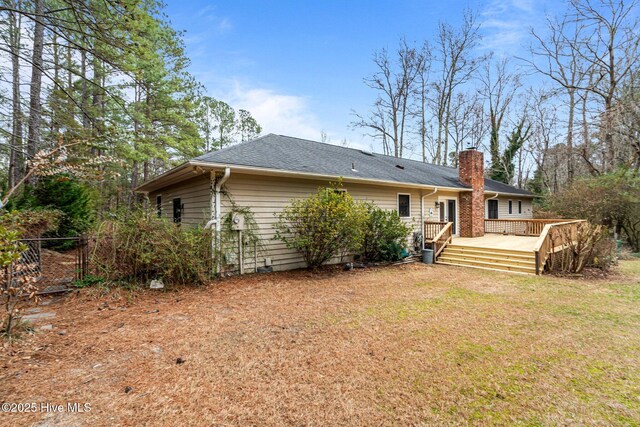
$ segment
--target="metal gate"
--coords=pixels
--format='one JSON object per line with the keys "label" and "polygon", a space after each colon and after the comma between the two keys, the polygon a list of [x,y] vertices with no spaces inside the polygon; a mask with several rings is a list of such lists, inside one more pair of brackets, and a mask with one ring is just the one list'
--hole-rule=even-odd
{"label": "metal gate", "polygon": [[13,280],[20,280],[26,276],[35,279],[35,283],[40,292],[52,287],[58,288],[67,287],[75,281],[81,280],[87,275],[89,267],[88,258],[88,239],[84,236],[76,237],[54,238],[41,238],[23,239],[19,241],[27,246],[27,250],[22,253],[20,259],[10,267],[11,271],[7,272]]}

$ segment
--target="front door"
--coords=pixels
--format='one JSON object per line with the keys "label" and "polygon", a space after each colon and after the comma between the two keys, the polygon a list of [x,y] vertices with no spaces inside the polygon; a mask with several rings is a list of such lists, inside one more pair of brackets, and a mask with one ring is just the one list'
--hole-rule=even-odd
{"label": "front door", "polygon": [[452,234],[456,234],[456,200],[447,200],[447,220],[448,222],[452,222]]}
{"label": "front door", "polygon": [[498,219],[498,200],[495,199],[491,199],[487,201],[488,203],[488,219]]}

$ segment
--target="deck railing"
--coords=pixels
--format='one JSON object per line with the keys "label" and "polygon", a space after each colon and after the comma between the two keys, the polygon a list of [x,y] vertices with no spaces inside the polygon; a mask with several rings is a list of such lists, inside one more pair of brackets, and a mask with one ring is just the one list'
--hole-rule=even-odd
{"label": "deck railing", "polygon": [[524,236],[540,236],[543,231],[545,226],[549,224],[571,221],[572,220],[554,219],[484,219],[485,233],[489,233]]}
{"label": "deck railing", "polygon": [[552,253],[566,249],[571,241],[575,241],[578,231],[579,224],[587,222],[585,220],[558,220],[564,222],[551,223],[545,225],[534,248],[536,274],[541,274],[544,270],[547,260]]}
{"label": "deck railing", "polygon": [[424,223],[424,228],[425,244],[430,243],[434,252],[434,261],[448,244],[452,242],[452,222],[430,222],[428,221]]}
{"label": "deck railing", "polygon": [[440,233],[443,228],[449,223],[445,221],[424,221],[424,242],[430,242],[436,236]]}

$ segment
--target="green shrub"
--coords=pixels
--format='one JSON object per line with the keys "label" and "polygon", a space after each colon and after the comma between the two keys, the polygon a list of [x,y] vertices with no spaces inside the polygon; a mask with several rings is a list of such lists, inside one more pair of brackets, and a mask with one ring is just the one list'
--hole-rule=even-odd
{"label": "green shrub", "polygon": [[69,237],[81,235],[89,230],[95,222],[96,215],[95,190],[74,178],[62,175],[44,179],[33,187],[27,187],[23,193],[12,206],[13,209],[30,211],[47,210],[55,210],[61,213],[56,228],[45,233],[51,237]]}
{"label": "green shrub", "polygon": [[355,202],[347,192],[338,190],[335,185],[330,188],[321,188],[313,195],[305,199],[294,200],[279,214],[275,214],[278,220],[274,226],[276,231],[275,239],[282,241],[288,248],[293,249],[301,253],[309,269],[315,269],[328,262],[331,258],[344,255],[350,252],[356,252],[361,248],[364,224],[366,220],[366,210],[362,204]]}
{"label": "green shrub", "polygon": [[145,282],[150,279],[160,278],[167,284],[181,285],[188,284],[202,284],[209,280],[212,265],[211,252],[211,232],[198,227],[179,226],[163,218],[158,218],[155,212],[141,209],[117,215],[114,219],[103,221],[97,228],[95,246],[91,253],[91,263],[96,268],[98,275],[114,281],[122,281]]}
{"label": "green shrub", "polygon": [[389,211],[381,209],[370,203],[366,203],[367,217],[364,225],[362,250],[361,252],[364,258],[369,261],[392,261],[400,259],[408,236],[411,231],[410,227],[406,225],[395,211]]}
{"label": "green shrub", "polygon": [[548,203],[551,210],[564,217],[571,218],[588,219],[591,223],[604,225],[612,229],[616,228],[620,234],[624,236],[631,249],[635,252],[640,251],[640,176],[631,171],[622,170],[615,173],[582,179],[575,182],[569,187],[560,192],[549,197]]}
{"label": "green shrub", "polygon": [[80,279],[73,282],[73,286],[77,288],[85,288],[103,284],[107,281],[102,277],[89,274]]}

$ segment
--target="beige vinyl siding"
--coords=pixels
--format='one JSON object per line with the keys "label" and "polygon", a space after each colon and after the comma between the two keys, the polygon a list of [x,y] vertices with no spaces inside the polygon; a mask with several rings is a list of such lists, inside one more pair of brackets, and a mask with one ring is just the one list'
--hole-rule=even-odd
{"label": "beige vinyl siding", "polygon": [[[250,207],[260,228],[260,233],[267,248],[267,253],[260,256],[258,260],[258,266],[264,265],[264,258],[270,257],[274,270],[283,270],[306,267],[302,257],[296,252],[289,249],[281,242],[273,239],[274,235],[273,225],[276,221],[275,214],[279,213],[294,199],[306,198],[320,187],[326,187],[329,182],[323,181],[236,174],[232,173],[225,186],[228,192],[238,206]],[[411,194],[410,207],[411,217],[402,219],[416,231],[420,231],[420,191],[401,187],[392,187],[345,183],[343,186],[354,199],[370,201],[384,209],[397,211],[397,193]],[[425,202],[425,211],[428,219],[428,208],[433,206],[436,199],[434,195]],[[223,198],[223,215],[229,211],[231,205],[228,199]],[[246,267],[252,268],[252,262],[248,255]],[[412,242],[411,236],[407,244]],[[333,262],[340,262],[336,258]],[[438,214],[434,211],[434,217]]]}
{"label": "beige vinyl siding", "polygon": [[[519,198],[516,196],[500,196],[497,198],[498,202],[498,219],[528,219],[533,218],[532,207],[532,200],[529,198]],[[488,218],[488,197],[485,201],[485,218]],[[511,199],[513,208],[512,214],[509,214],[508,204]],[[522,213],[518,214],[518,201],[522,201]]]}
{"label": "beige vinyl siding", "polygon": [[[274,239],[273,225],[276,220],[275,214],[279,213],[294,199],[305,198],[314,193],[320,187],[328,187],[329,181],[303,179],[299,178],[266,176],[236,173],[232,170],[231,175],[224,186],[225,194],[221,195],[222,208],[221,213],[222,218],[231,210],[231,199],[239,207],[249,207],[255,216],[266,251],[258,256],[258,266],[264,266],[265,258],[271,258],[273,270],[284,270],[307,267],[302,258],[297,252],[286,248],[283,243]],[[210,219],[210,180],[208,172],[149,194],[149,202],[155,208],[156,196],[162,195],[162,216],[169,220],[173,219],[173,199],[179,197],[184,206],[182,223],[201,226]],[[430,194],[432,190],[420,190],[412,188],[364,184],[344,183],[343,187],[357,200],[370,201],[383,209],[397,211],[398,203],[398,194],[410,194],[410,217],[401,219],[415,231],[421,231],[421,194]],[[439,211],[435,204],[436,200],[454,199],[458,202],[458,193],[451,191],[440,191],[423,199],[425,220],[439,220]],[[255,268],[253,248],[245,248],[245,270],[250,272]],[[413,235],[407,239],[407,248],[412,249]],[[232,251],[237,253],[236,248],[223,248],[223,251]],[[331,262],[341,262],[338,258]]]}
{"label": "beige vinyl siding", "polygon": [[183,224],[199,225],[205,223],[209,219],[210,201],[210,183],[209,174],[206,173],[177,184],[172,185],[161,190],[149,194],[149,200],[154,209],[156,205],[156,198],[159,194],[162,198],[162,216],[173,221],[173,199],[180,198],[183,206],[182,219]]}

